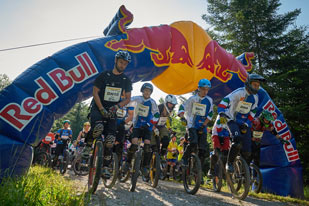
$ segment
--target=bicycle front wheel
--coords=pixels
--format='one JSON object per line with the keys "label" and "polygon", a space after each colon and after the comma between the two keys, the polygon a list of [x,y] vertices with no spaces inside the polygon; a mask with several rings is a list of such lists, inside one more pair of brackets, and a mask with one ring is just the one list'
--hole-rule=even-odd
{"label": "bicycle front wheel", "polygon": [[250,166],[250,175],[251,183],[250,181],[252,189],[255,193],[259,193],[261,191],[263,182],[263,178],[261,173],[259,167],[258,168],[255,164],[251,163]]}
{"label": "bicycle front wheel", "polygon": [[157,187],[160,175],[160,155],[156,152],[154,152],[152,156],[150,167],[150,175],[149,173],[150,178],[151,186],[155,188]]}
{"label": "bicycle front wheel", "polygon": [[139,151],[135,153],[135,157],[133,161],[133,169],[131,175],[131,184],[130,191],[133,192],[134,192],[136,187],[137,181],[140,171],[141,160],[142,156],[141,151]]}
{"label": "bicycle front wheel", "polygon": [[234,173],[230,174],[231,173],[226,172],[228,184],[231,192],[234,197],[238,199],[243,200],[247,197],[249,191],[250,185],[250,177],[249,168],[246,162],[242,157],[238,156],[237,157],[234,162]]}
{"label": "bicycle front wheel", "polygon": [[195,194],[199,189],[201,183],[202,173],[201,168],[201,164],[200,160],[198,156],[192,153],[188,160],[188,164],[189,163],[187,167],[184,167],[183,178],[183,182],[185,191],[189,194]]}
{"label": "bicycle front wheel", "polygon": [[108,167],[109,173],[110,171],[111,177],[108,179],[106,179],[102,177],[103,181],[103,184],[108,188],[112,188],[115,184],[118,177],[119,170],[119,166],[118,155],[116,153],[112,153],[112,160],[109,165]]}
{"label": "bicycle front wheel", "polygon": [[96,191],[101,175],[101,169],[103,162],[103,144],[101,141],[97,141],[95,145],[95,150],[94,148],[93,154],[91,158],[89,173],[88,180],[88,191],[89,193],[93,193]]}
{"label": "bicycle front wheel", "polygon": [[215,166],[214,175],[212,179],[213,186],[213,190],[216,192],[220,192],[222,187],[223,171],[224,167],[222,162],[220,158],[217,162],[217,164]]}

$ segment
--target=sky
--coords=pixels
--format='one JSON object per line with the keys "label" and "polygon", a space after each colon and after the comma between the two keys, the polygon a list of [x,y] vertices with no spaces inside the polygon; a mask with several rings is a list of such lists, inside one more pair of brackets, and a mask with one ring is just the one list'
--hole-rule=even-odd
{"label": "sky", "polygon": [[[81,0],[32,0],[22,1],[0,0],[0,50],[10,48],[56,41],[85,37],[94,37],[98,38],[103,36],[102,32],[109,23],[116,13],[121,5],[125,5],[128,10],[134,15],[134,19],[129,28],[136,28],[146,26],[156,26],[162,24],[170,24],[177,21],[188,20],[196,23],[205,29],[209,27],[201,17],[203,14],[207,13],[207,5],[206,0],[147,0],[139,1],[129,0],[125,1],[117,0],[93,0],[89,1]],[[52,44],[41,46],[0,52],[0,74],[7,74],[11,81],[32,65],[48,56],[50,56],[60,50],[77,43],[89,40],[92,38],[88,39]],[[309,7],[308,0],[281,0],[282,5],[278,13],[287,12],[297,8],[301,8],[302,12],[296,21],[296,25],[308,25],[307,21],[309,18]],[[156,87],[152,96],[157,102],[160,97],[167,95]],[[143,83],[137,83],[133,85],[133,95],[140,95],[140,88]]]}

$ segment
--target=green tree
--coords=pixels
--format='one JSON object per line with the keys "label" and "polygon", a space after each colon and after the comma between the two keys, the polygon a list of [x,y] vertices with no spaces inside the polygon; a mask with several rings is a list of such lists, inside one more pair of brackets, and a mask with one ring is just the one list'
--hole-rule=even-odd
{"label": "green tree", "polygon": [[0,74],[0,91],[10,84],[12,82],[8,79],[10,78],[5,74]]}
{"label": "green tree", "polygon": [[56,120],[55,121],[52,127],[52,131],[55,132],[59,129],[63,127],[63,126],[62,122],[65,120],[70,120],[71,122],[71,127],[73,134],[73,139],[76,139],[79,133],[83,128],[83,123],[87,121],[88,121],[87,116],[89,112],[88,107],[89,109],[89,105],[88,105],[84,102],[80,102],[82,103],[77,103],[68,113],[61,118]]}
{"label": "green tree", "polygon": [[302,10],[298,9],[282,14],[278,14],[278,10],[281,5],[280,0],[208,0],[208,13],[201,17],[211,26],[209,34],[220,43],[222,47],[235,55],[237,55],[245,51],[252,51],[255,53],[254,72],[264,75],[268,79],[268,83],[264,86],[286,119],[295,138],[305,172],[304,177],[306,184],[309,184],[309,164],[303,160],[309,155],[309,142],[308,138],[309,120],[306,118],[309,112],[308,93],[306,90],[308,87],[308,61],[309,49],[307,27],[295,27],[295,20]]}

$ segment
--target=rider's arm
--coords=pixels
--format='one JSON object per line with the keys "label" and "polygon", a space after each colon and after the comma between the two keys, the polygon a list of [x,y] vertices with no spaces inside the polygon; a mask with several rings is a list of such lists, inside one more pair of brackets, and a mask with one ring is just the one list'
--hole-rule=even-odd
{"label": "rider's arm", "polygon": [[230,105],[230,98],[227,96],[223,98],[219,104],[217,110],[218,110],[218,114],[222,113],[226,113],[225,112]]}
{"label": "rider's arm", "polygon": [[156,125],[159,119],[160,115],[158,107],[155,101],[153,100],[151,101],[152,105],[151,111],[152,115],[152,118],[150,122],[152,123],[150,124]]}
{"label": "rider's arm", "polygon": [[119,103],[118,104],[119,107],[123,107],[128,104],[131,100],[131,92],[126,92],[125,94],[125,98]]}
{"label": "rider's arm", "polygon": [[207,106],[210,106],[210,110],[209,111],[206,119],[203,124],[203,126],[206,126],[209,122],[210,121],[212,120],[213,116],[213,102],[211,98],[209,98],[210,105]]}
{"label": "rider's arm", "polygon": [[126,119],[125,118],[125,123],[127,123],[133,120],[134,112],[134,108],[130,108],[132,107],[128,108],[128,112],[127,110],[128,115]]}
{"label": "rider's arm", "polygon": [[82,132],[81,130],[77,138],[77,142],[80,142],[82,133]]}

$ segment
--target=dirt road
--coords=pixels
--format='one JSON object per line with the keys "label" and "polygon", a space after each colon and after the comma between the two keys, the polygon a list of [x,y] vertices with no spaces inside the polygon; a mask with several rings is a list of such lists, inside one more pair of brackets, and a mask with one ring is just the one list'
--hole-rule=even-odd
{"label": "dirt road", "polygon": [[[231,194],[223,192],[216,193],[204,188],[200,188],[196,195],[190,195],[185,192],[182,184],[168,181],[160,181],[157,188],[153,188],[139,178],[136,191],[131,193],[129,190],[129,181],[126,183],[121,183],[117,182],[115,186],[111,189],[104,188],[103,184],[101,182],[96,192],[92,197],[90,206],[100,205],[113,206],[127,205],[132,206],[148,206],[175,205],[179,206],[186,205],[199,206],[212,205],[219,206],[236,205],[253,206],[257,205],[270,206],[293,205],[287,203],[268,201],[250,197],[248,197],[243,201],[232,198]],[[74,180],[80,191],[87,188],[87,176],[83,177],[75,176],[72,171],[68,171],[67,177]]]}

